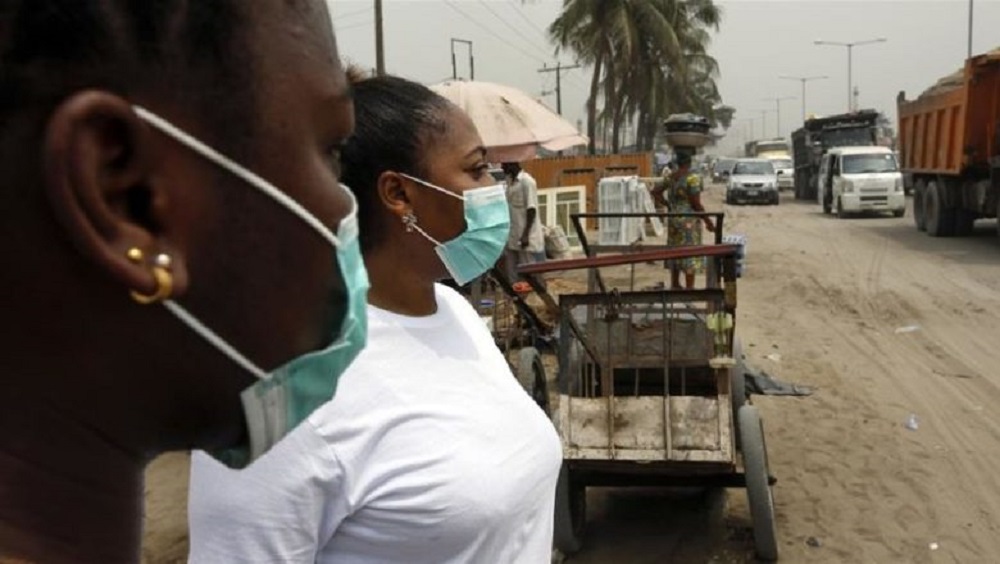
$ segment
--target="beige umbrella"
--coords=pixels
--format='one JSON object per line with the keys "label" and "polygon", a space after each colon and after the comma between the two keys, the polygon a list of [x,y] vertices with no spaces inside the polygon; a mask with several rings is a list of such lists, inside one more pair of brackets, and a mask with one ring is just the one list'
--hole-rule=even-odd
{"label": "beige umbrella", "polygon": [[555,152],[588,143],[587,137],[580,134],[575,127],[556,113],[518,89],[495,83],[471,81],[448,81],[429,87],[463,109],[470,117],[478,129],[488,149],[488,158],[494,162],[520,161],[533,158],[539,146]]}

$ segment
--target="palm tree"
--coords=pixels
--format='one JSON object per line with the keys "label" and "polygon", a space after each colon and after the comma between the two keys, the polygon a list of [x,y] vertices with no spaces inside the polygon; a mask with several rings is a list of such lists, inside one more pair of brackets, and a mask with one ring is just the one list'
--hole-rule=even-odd
{"label": "palm tree", "polygon": [[559,47],[573,52],[578,60],[593,67],[587,110],[591,154],[595,149],[598,99],[603,97],[604,105],[599,117],[610,122],[612,127],[611,145],[616,152],[621,144],[621,129],[625,122],[636,122],[636,142],[651,148],[659,120],[674,111],[697,111],[710,114],[712,106],[719,101],[714,81],[718,74],[718,65],[705,53],[710,37],[707,30],[717,28],[721,15],[713,0],[564,0],[563,12],[548,30]]}

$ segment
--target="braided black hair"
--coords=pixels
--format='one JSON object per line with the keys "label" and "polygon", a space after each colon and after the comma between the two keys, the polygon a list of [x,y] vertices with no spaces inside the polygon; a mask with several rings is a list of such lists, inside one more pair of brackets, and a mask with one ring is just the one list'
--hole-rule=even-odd
{"label": "braided black hair", "polygon": [[424,148],[447,131],[447,114],[455,107],[450,102],[423,85],[396,76],[383,76],[361,79],[353,78],[353,96],[355,112],[355,131],[341,152],[342,181],[354,191],[358,201],[361,250],[367,251],[381,243],[385,231],[379,223],[381,216],[377,185],[379,176],[386,171],[402,172],[421,178],[426,178],[425,164],[420,157]]}

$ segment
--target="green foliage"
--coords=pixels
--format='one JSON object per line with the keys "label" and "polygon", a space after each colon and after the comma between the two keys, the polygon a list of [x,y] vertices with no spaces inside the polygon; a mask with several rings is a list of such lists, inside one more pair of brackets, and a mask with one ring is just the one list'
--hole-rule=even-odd
{"label": "green foliage", "polygon": [[563,11],[548,31],[560,50],[570,51],[579,61],[594,67],[588,102],[588,134],[591,139],[590,151],[594,153],[598,122],[611,125],[611,150],[618,151],[622,144],[623,125],[633,124],[634,143],[641,149],[653,149],[664,119],[672,113],[689,112],[700,114],[726,127],[731,123],[733,109],[720,105],[721,99],[716,82],[719,75],[718,63],[707,53],[712,31],[717,31],[722,16],[720,8],[711,0],[564,0]]}

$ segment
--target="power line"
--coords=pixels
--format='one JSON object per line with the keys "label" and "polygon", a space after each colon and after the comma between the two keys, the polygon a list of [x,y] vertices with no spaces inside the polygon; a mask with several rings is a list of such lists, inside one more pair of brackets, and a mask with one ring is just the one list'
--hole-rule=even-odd
{"label": "power line", "polygon": [[338,33],[344,31],[361,27],[374,26],[374,20],[365,21],[345,26],[335,26],[335,32]]}
{"label": "power line", "polygon": [[372,7],[367,7],[362,9],[361,9],[343,13],[344,14],[333,14],[333,20],[336,21],[349,18],[358,15],[366,13],[372,13]]}
{"label": "power line", "polygon": [[489,33],[499,40],[530,58],[540,63],[545,63],[545,61],[537,56],[525,50],[515,43],[508,42],[508,39],[503,37],[491,28],[483,24],[462,10],[450,0],[444,0],[445,4],[451,8],[463,17]]}
{"label": "power line", "polygon": [[555,72],[556,84],[555,90],[557,99],[557,113],[562,116],[562,95],[561,78],[563,70],[568,70],[581,67],[579,65],[563,66],[561,62],[557,61],[556,67],[548,67],[546,66],[538,70],[539,73],[546,73]]}
{"label": "power line", "polygon": [[528,37],[517,27],[511,24],[490,6],[489,3],[484,0],[480,0],[480,4],[490,12],[498,20],[502,23],[509,29],[513,31],[532,47],[538,47],[534,40]]}
{"label": "power line", "polygon": [[547,33],[537,26],[538,25],[524,14],[520,7],[517,3],[517,0],[513,0],[512,5],[515,12],[526,22],[541,35],[546,42],[550,41]]}

